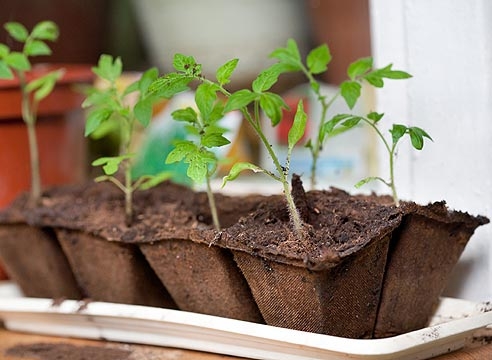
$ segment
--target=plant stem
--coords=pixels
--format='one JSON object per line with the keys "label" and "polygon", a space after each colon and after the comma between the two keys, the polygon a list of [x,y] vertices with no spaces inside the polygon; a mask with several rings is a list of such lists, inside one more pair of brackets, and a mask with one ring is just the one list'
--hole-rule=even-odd
{"label": "plant stem", "polygon": [[31,205],[36,206],[40,204],[41,194],[40,165],[36,127],[36,119],[34,105],[30,98],[28,91],[26,89],[26,82],[24,73],[20,72],[16,72],[20,82],[22,97],[22,118],[26,125],[28,138],[30,159],[31,181],[30,201]]}
{"label": "plant stem", "polygon": [[293,199],[289,184],[287,177],[288,169],[284,169],[281,165],[277,157],[270,144],[261,130],[261,127],[259,123],[254,121],[254,120],[246,109],[243,109],[243,113],[245,117],[248,122],[253,128],[267,150],[274,164],[278,174],[283,187],[284,196],[285,196],[288,207],[289,214],[293,225],[294,231],[296,235],[299,239],[302,238],[302,221],[298,210]]}
{"label": "plant stem", "polygon": [[387,151],[389,155],[390,180],[390,182],[384,182],[391,190],[393,199],[395,206],[399,207],[399,200],[396,189],[394,175],[394,155],[396,148],[396,142],[391,148],[387,141],[381,132],[375,124],[369,120],[363,117],[362,119],[368,124],[375,130],[377,134],[383,142]]}
{"label": "plant stem", "polygon": [[210,176],[207,172],[206,182],[207,188],[207,194],[209,205],[211,212],[213,223],[216,230],[219,231],[221,230],[220,224],[217,211],[214,194],[213,193],[210,182]]}
{"label": "plant stem", "polygon": [[125,221],[127,226],[131,226],[133,222],[133,193],[131,173],[131,165],[128,159],[125,164],[125,189],[124,194],[125,192]]}

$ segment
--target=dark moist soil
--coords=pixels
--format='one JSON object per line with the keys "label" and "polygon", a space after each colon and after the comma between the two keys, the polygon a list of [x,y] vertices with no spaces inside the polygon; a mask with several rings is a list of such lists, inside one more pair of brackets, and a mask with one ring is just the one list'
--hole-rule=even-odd
{"label": "dark moist soil", "polygon": [[6,355],[21,358],[45,360],[89,360],[87,359],[94,360],[127,360],[133,352],[121,349],[90,346],[75,346],[70,344],[58,343],[37,343],[33,344],[17,345],[6,350]]}
{"label": "dark moist soil", "polygon": [[293,195],[301,216],[306,223],[300,237],[293,232],[283,196],[272,196],[259,203],[257,209],[246,217],[242,217],[239,222],[221,232],[209,231],[193,232],[191,235],[193,240],[201,242],[210,243],[264,257],[268,259],[318,270],[329,268],[337,264],[344,258],[364,247],[374,240],[378,240],[391,233],[401,222],[401,211],[393,206],[351,197],[345,192],[335,189],[328,191],[312,191],[305,193],[299,177],[293,176]]}
{"label": "dark moist soil", "polygon": [[[24,217],[30,223],[40,226],[57,227],[83,231],[110,241],[119,241],[127,243],[144,243],[170,239],[188,239],[191,229],[210,229],[212,221],[206,193],[196,192],[183,186],[167,182],[146,191],[139,191],[134,194],[134,221],[130,227],[125,224],[123,193],[110,183],[95,183],[91,181],[83,185],[56,187],[45,192],[41,207],[25,212],[19,211],[16,207],[12,207],[7,214],[14,218]],[[252,212],[265,197],[257,195],[242,197],[230,197],[215,193],[221,226],[226,228],[237,222],[239,218]]]}

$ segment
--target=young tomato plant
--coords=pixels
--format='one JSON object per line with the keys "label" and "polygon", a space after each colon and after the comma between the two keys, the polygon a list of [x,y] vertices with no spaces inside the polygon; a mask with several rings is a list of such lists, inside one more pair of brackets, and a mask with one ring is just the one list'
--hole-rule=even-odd
{"label": "young tomato plant", "polygon": [[[303,236],[302,222],[291,193],[289,183],[290,159],[293,148],[302,137],[305,130],[307,116],[303,109],[303,103],[299,102],[294,122],[288,136],[289,150],[284,164],[282,164],[262,130],[260,110],[265,112],[274,126],[280,122],[282,115],[282,109],[289,108],[279,95],[268,91],[276,82],[284,69],[275,65],[261,72],[252,84],[252,90],[246,89],[239,90],[231,94],[225,87],[230,81],[232,75],[238,63],[238,59],[230,60],[217,69],[215,80],[206,79],[201,73],[201,65],[196,63],[194,57],[177,54],[174,59],[174,66],[177,71],[159,79],[150,87],[156,92],[170,92],[178,84],[188,84],[193,80],[197,80],[200,84],[197,90],[197,105],[202,113],[213,113],[216,108],[216,99],[219,94],[227,99],[225,107],[220,109],[220,116],[230,111],[239,110],[256,133],[270,155],[275,166],[275,173],[251,163],[243,162],[234,164],[229,173],[223,180],[223,185],[237,178],[242,171],[247,170],[264,173],[282,184],[290,216],[296,236]],[[212,162],[210,158],[190,157],[186,161],[198,161],[201,171],[206,174]],[[214,128],[210,136],[213,140],[211,145],[220,146],[225,140],[221,132],[216,133]],[[207,147],[202,141],[208,134],[205,132],[201,134],[201,145]],[[197,124],[193,114],[188,121]],[[185,157],[182,151],[177,151],[181,158]],[[200,148],[193,144],[193,152]],[[179,113],[179,117],[183,119],[183,113]],[[217,117],[219,117],[219,110],[217,110]]]}
{"label": "young tomato plant", "polygon": [[384,79],[406,79],[411,77],[411,75],[403,71],[392,69],[392,63],[380,69],[373,69],[373,59],[370,57],[359,59],[349,65],[347,71],[348,79],[341,84],[337,92],[330,99],[321,93],[321,87],[315,76],[325,72],[333,58],[327,45],[325,44],[319,46],[309,52],[304,63],[295,40],[289,39],[286,47],[277,49],[271,53],[271,57],[275,58],[279,61],[279,65],[286,71],[300,71],[305,75],[309,82],[311,88],[321,106],[321,116],[319,120],[318,129],[315,136],[307,142],[306,147],[310,150],[312,157],[311,171],[310,178],[311,188],[315,188],[317,173],[317,166],[320,154],[327,138],[335,135],[344,130],[343,127],[336,132],[327,130],[332,128],[326,125],[328,121],[327,114],[329,109],[339,96],[342,96],[349,108],[353,109],[361,95],[362,83],[365,81],[375,87],[380,88],[384,86]]}
{"label": "young tomato plant", "polygon": [[23,44],[22,52],[12,51],[6,44],[0,44],[0,78],[11,79],[16,75],[20,84],[22,99],[21,107],[23,120],[26,124],[28,137],[30,159],[31,181],[30,201],[31,205],[39,204],[41,196],[41,185],[39,156],[36,132],[37,112],[39,103],[51,93],[56,83],[63,75],[63,69],[50,72],[44,75],[29,81],[27,79],[27,73],[31,68],[30,58],[35,56],[48,55],[52,52],[46,41],[56,41],[59,34],[58,26],[50,21],[44,21],[35,25],[31,32],[18,22],[8,22],[4,26],[10,36],[15,40]]}
{"label": "young tomato plant", "polygon": [[428,133],[419,127],[409,127],[399,124],[393,124],[390,130],[391,136],[391,141],[387,140],[377,126],[380,120],[383,118],[384,114],[375,112],[371,112],[366,116],[357,116],[349,114],[338,114],[325,125],[328,127],[327,131],[333,131],[336,127],[341,127],[347,130],[356,126],[361,122],[368,124],[375,131],[379,138],[383,143],[388,154],[390,175],[388,181],[380,177],[368,177],[358,182],[355,186],[358,188],[371,181],[375,180],[380,181],[390,188],[395,205],[399,207],[399,198],[396,189],[394,171],[394,165],[396,149],[399,142],[405,134],[409,136],[413,147],[418,150],[422,150],[424,143],[424,137],[432,141],[432,139]]}
{"label": "young tomato plant", "polygon": [[[128,226],[132,225],[133,217],[133,193],[137,190],[146,190],[169,178],[171,173],[165,172],[152,176],[145,175],[135,180],[132,177],[132,160],[135,155],[130,152],[135,126],[137,121],[145,127],[151,122],[153,104],[161,98],[155,94],[149,94],[148,90],[150,85],[158,76],[157,68],[148,69],[138,80],[122,90],[118,89],[117,82],[121,75],[123,66],[120,58],[114,58],[109,55],[101,55],[97,67],[93,67],[93,72],[104,82],[105,86],[91,88],[87,90],[87,97],[81,106],[90,109],[87,118],[85,130],[85,136],[89,136],[104,125],[109,120],[115,120],[119,126],[121,142],[118,156],[98,158],[91,164],[95,166],[102,166],[105,175],[96,178],[96,181],[109,181],[115,184],[125,195],[125,219]],[[129,105],[128,96],[138,92],[138,97],[134,106]],[[123,174],[122,181],[117,175],[120,170]]]}

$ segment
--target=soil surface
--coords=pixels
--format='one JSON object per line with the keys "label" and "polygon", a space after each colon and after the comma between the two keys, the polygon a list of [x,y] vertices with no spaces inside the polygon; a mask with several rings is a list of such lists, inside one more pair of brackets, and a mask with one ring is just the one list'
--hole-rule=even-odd
{"label": "soil surface", "polygon": [[221,232],[210,231],[192,232],[192,240],[211,243],[228,248],[262,256],[268,259],[310,268],[316,270],[332,267],[346,257],[371,243],[378,240],[391,233],[401,223],[402,213],[397,207],[350,196],[341,190],[335,189],[328,191],[311,191],[306,193],[298,176],[293,176],[293,195],[298,209],[305,223],[300,234],[296,234],[293,230],[283,197],[270,197],[259,203],[257,209],[246,217],[242,217],[239,222]]}

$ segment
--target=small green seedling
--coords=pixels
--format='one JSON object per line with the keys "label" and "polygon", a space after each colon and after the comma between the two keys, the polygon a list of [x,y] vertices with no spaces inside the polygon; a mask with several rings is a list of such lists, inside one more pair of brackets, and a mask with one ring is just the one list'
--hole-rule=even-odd
{"label": "small green seedling", "polygon": [[353,109],[361,95],[362,85],[364,81],[375,87],[380,88],[384,87],[384,79],[406,79],[411,77],[411,75],[403,71],[392,69],[392,63],[380,69],[373,69],[373,60],[371,57],[361,58],[350,64],[347,70],[348,79],[341,84],[337,92],[329,99],[321,93],[321,87],[319,82],[315,76],[324,73],[327,69],[332,57],[329,47],[325,44],[319,46],[309,52],[305,61],[302,60],[297,44],[294,40],[289,39],[286,47],[277,49],[271,53],[270,57],[275,58],[279,61],[278,65],[285,71],[300,71],[305,75],[309,82],[311,88],[321,106],[321,115],[316,136],[308,141],[305,146],[309,149],[312,155],[312,161],[310,178],[311,188],[315,188],[316,182],[318,160],[324,144],[327,138],[343,132],[344,128],[337,128],[336,132],[334,128],[326,125],[328,121],[327,116],[327,112],[336,99],[341,95],[350,109]]}
{"label": "small green seedling", "polygon": [[[121,77],[123,65],[120,58],[114,58],[109,55],[101,55],[97,67],[93,67],[93,72],[107,84],[103,87],[92,87],[87,90],[87,96],[82,106],[90,109],[87,118],[85,130],[85,136],[89,136],[97,130],[102,128],[107,121],[112,120],[118,122],[121,141],[119,155],[111,157],[103,157],[95,160],[91,165],[96,166],[102,166],[105,175],[96,178],[96,181],[109,181],[115,184],[125,195],[125,220],[129,227],[133,221],[133,193],[137,190],[145,190],[157,185],[171,176],[170,172],[164,172],[153,176],[147,175],[140,177],[136,180],[132,179],[132,161],[134,154],[130,152],[136,121],[145,127],[150,123],[152,115],[152,108],[156,101],[160,100],[160,97],[148,92],[149,86],[158,76],[158,71],[155,67],[143,73],[140,79],[120,91],[116,82]],[[134,106],[129,105],[128,97],[138,92],[138,99]],[[117,175],[121,169],[123,173],[123,181]]]}
{"label": "small green seedling", "polygon": [[393,200],[396,206],[399,206],[399,198],[396,189],[394,171],[394,165],[396,149],[399,142],[405,134],[409,136],[413,147],[418,150],[422,150],[424,143],[424,137],[432,141],[432,139],[429,134],[419,127],[409,127],[399,124],[393,124],[390,130],[391,136],[391,143],[387,140],[377,126],[380,120],[383,118],[384,114],[375,112],[371,112],[365,116],[357,116],[349,114],[341,114],[337,115],[326,124],[327,132],[333,131],[336,127],[341,127],[348,130],[356,126],[361,122],[368,124],[376,133],[383,143],[388,154],[390,175],[389,182],[380,177],[368,177],[358,182],[355,186],[358,188],[371,181],[377,180],[383,183],[391,189]]}
{"label": "small green seedling", "polygon": [[[282,97],[268,90],[277,82],[279,76],[284,69],[275,65],[261,72],[252,84],[252,89],[242,89],[231,94],[225,87],[230,81],[232,75],[238,63],[238,59],[230,60],[217,69],[215,81],[204,78],[201,72],[201,64],[196,63],[194,57],[177,54],[174,59],[174,66],[177,71],[166,75],[153,83],[150,90],[159,93],[177,93],[181,85],[187,85],[193,80],[197,80],[200,84],[197,90],[197,105],[200,110],[203,122],[203,114],[213,114],[212,123],[220,116],[230,111],[239,110],[256,133],[272,158],[276,171],[272,172],[252,163],[242,162],[234,164],[229,173],[223,180],[223,185],[237,178],[242,171],[247,170],[264,173],[282,184],[291,220],[296,234],[302,236],[302,221],[293,199],[288,180],[291,154],[294,147],[304,134],[307,116],[303,109],[303,103],[299,102],[294,122],[288,136],[288,153],[285,163],[282,164],[262,130],[260,110],[264,111],[270,119],[273,126],[277,125],[282,117],[282,110],[288,108]],[[201,134],[200,146],[185,143],[192,154],[209,147],[204,142],[204,138],[210,137],[212,147],[220,146],[226,142],[222,132],[214,128],[209,136],[206,131]],[[192,157],[185,155],[183,151],[177,150],[180,158],[184,158],[191,163],[197,160],[195,167],[201,169],[202,174],[210,173],[209,169],[214,169],[215,161],[209,155]],[[194,125],[193,131],[203,129],[203,125],[198,125],[193,114],[188,114],[189,110],[185,110],[174,116],[182,120],[186,119]],[[221,108],[216,100],[219,95],[227,99],[225,107]]]}
{"label": "small green seedling", "polygon": [[30,201],[31,205],[38,205],[41,198],[41,185],[39,155],[35,126],[36,126],[39,103],[51,93],[56,83],[63,75],[63,69],[50,72],[44,75],[29,81],[27,79],[27,72],[31,70],[30,57],[49,55],[53,53],[47,43],[49,41],[56,41],[59,35],[58,26],[52,21],[42,21],[35,25],[31,32],[18,22],[8,22],[4,26],[9,35],[15,40],[23,44],[22,52],[12,51],[6,44],[0,44],[0,78],[11,79],[16,75],[19,81],[22,95],[22,116],[27,128],[29,147],[31,175],[31,182]]}

